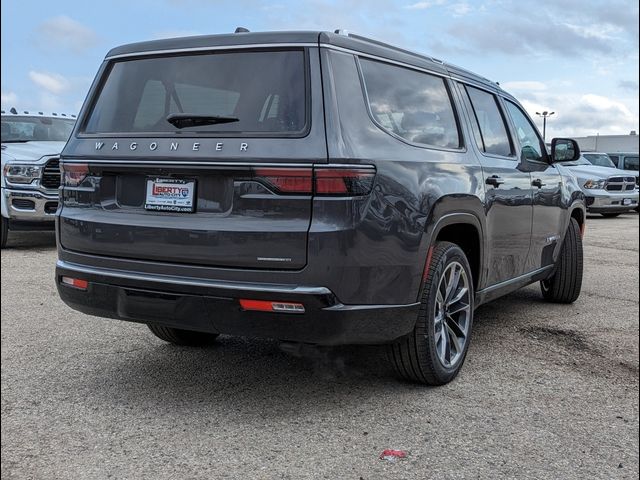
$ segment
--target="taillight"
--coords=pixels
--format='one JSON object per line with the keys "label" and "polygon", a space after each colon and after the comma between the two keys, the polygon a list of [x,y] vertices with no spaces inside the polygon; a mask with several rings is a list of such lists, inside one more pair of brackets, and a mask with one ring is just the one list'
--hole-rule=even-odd
{"label": "taillight", "polygon": [[371,190],[375,174],[375,170],[368,168],[317,168],[315,171],[315,194],[321,196],[360,196],[368,194]]}
{"label": "taillight", "polygon": [[282,194],[289,194],[325,196],[360,196],[367,195],[372,189],[375,173],[374,168],[348,167],[323,167],[313,168],[255,168],[254,173],[254,179],[266,185],[277,193]]}
{"label": "taillight", "polygon": [[86,178],[89,173],[89,169],[88,164],[65,164],[61,163],[60,168],[62,176],[62,182],[63,186],[73,187],[77,186]]}
{"label": "taillight", "polygon": [[263,182],[278,193],[285,194],[306,194],[308,195],[312,193],[312,168],[258,168],[254,170],[255,179]]}

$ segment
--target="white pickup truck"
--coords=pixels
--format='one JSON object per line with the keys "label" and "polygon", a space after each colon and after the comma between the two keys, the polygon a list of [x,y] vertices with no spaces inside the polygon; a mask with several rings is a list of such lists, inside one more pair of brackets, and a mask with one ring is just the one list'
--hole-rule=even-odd
{"label": "white pickup truck", "polygon": [[19,112],[14,108],[1,112],[1,190],[1,235],[0,244],[3,249],[6,245],[9,231],[42,230],[53,230],[55,215],[58,205],[58,190],[60,183],[59,154],[67,141],[75,122],[75,115],[37,112]]}

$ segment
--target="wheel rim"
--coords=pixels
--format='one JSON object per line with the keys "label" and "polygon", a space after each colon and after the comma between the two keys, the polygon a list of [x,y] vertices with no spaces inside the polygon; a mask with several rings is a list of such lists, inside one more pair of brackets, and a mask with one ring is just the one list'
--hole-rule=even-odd
{"label": "wheel rim", "polygon": [[442,365],[447,368],[454,367],[462,358],[468,339],[471,310],[471,293],[467,274],[463,266],[458,262],[454,261],[447,266],[439,282],[435,303],[434,331],[435,344],[437,355]]}

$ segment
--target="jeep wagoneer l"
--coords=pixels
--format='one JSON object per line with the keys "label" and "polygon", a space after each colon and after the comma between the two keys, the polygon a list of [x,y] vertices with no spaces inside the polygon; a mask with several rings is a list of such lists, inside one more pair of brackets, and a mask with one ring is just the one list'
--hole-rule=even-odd
{"label": "jeep wagoneer l", "polygon": [[438,60],[358,36],[321,32],[282,32],[226,34],[144,42],[115,48],[105,58],[61,158],[63,184],[57,220],[58,252],[56,279],[61,298],[73,308],[92,315],[146,323],[159,338],[179,345],[203,345],[223,334],[255,336],[326,345],[358,343],[387,344],[391,360],[403,378],[429,384],[443,384],[454,378],[465,360],[476,306],[533,282],[541,282],[544,298],[557,302],[574,302],[581,291],[584,199],[578,184],[557,162],[576,159],[580,153],[575,141],[555,138],[549,154],[537,130],[517,100],[489,80]]}

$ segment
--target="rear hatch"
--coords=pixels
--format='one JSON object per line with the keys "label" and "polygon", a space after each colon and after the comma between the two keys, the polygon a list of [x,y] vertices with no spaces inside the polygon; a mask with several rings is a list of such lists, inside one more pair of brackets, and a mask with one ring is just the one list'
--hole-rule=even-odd
{"label": "rear hatch", "polygon": [[306,265],[307,235],[311,219],[313,166],[327,161],[317,47],[280,47],[276,48],[234,49],[137,55],[107,59],[82,113],[77,130],[63,153],[63,204],[59,220],[60,244],[65,249],[91,254],[175,263],[238,268],[300,269]]}

